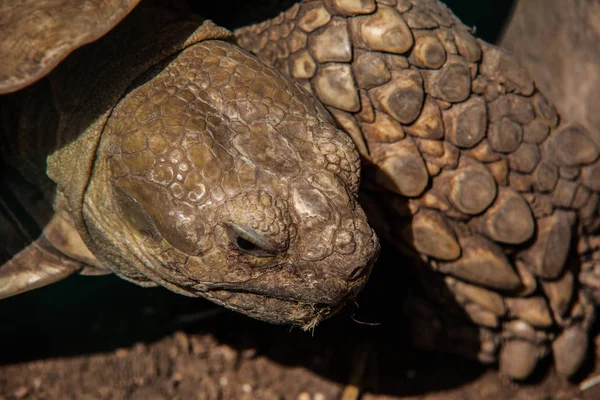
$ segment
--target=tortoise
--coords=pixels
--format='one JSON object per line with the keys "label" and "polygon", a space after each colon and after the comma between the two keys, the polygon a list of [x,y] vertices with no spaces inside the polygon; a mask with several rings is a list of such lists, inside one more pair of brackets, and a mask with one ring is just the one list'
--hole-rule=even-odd
{"label": "tortoise", "polygon": [[[570,114],[559,114],[512,54],[478,39],[443,4],[435,0],[323,0],[298,3],[277,18],[236,31],[240,45],[295,78],[324,104],[342,128],[352,137],[365,162],[361,200],[378,235],[409,256],[426,296],[407,295],[402,308],[412,322],[416,343],[431,349],[443,344],[462,353],[466,320],[479,326],[477,358],[486,363],[499,361],[500,371],[516,380],[529,377],[540,360],[552,352],[558,373],[571,377],[580,367],[587,354],[589,330],[594,320],[600,252],[600,133]],[[515,41],[525,48],[520,34]]]}
{"label": "tortoise", "polygon": [[76,51],[58,64],[73,48],[104,34],[137,4],[137,0],[100,2],[94,1],[4,2],[0,32],[3,62],[0,72],[1,91],[14,93],[2,97],[2,184],[9,189],[0,197],[2,237],[7,241],[0,270],[0,297],[6,297],[54,282],[74,273],[94,274],[111,273],[143,286],[160,285],[183,295],[201,296],[254,317],[276,323],[289,323],[311,328],[355,296],[367,280],[379,249],[378,240],[357,201],[360,159],[351,139],[337,128],[322,106],[294,82],[234,44],[232,33],[208,21],[147,6],[135,8],[116,28],[99,40]]}
{"label": "tortoise", "polygon": [[[579,263],[596,251],[598,219],[598,139],[580,125],[563,120],[511,55],[476,38],[445,6],[434,0],[313,0],[297,4],[274,19],[235,31],[238,43],[297,81],[297,86],[262,63],[270,78],[278,76],[302,103],[306,126],[327,126],[326,133],[318,134],[296,124],[278,131],[286,140],[270,135],[274,147],[291,143],[291,131],[311,131],[313,141],[293,142],[292,149],[320,160],[301,159],[330,177],[322,182],[310,181],[312,192],[299,202],[304,207],[325,196],[331,203],[346,192],[354,222],[342,221],[343,235],[323,228],[321,235],[307,229],[311,241],[299,251],[324,251],[323,244],[340,247],[304,277],[277,264],[278,280],[251,267],[247,253],[271,254],[283,249],[249,233],[247,227],[227,221],[217,235],[235,255],[216,265],[242,264],[245,273],[262,278],[227,284],[185,286],[199,277],[166,262],[160,276],[144,277],[137,268],[114,267],[124,260],[107,251],[106,237],[117,229],[102,232],[90,231],[80,213],[75,219],[63,210],[81,208],[82,197],[71,187],[88,178],[90,167],[94,167],[93,177],[119,168],[94,165],[99,161],[88,154],[80,172],[71,158],[86,158],[85,147],[76,145],[48,158],[50,177],[68,184],[57,192],[72,191],[41,213],[40,195],[31,195],[38,187],[52,201],[54,184],[37,176],[24,176],[34,149],[18,149],[10,132],[4,135],[15,156],[3,176],[16,198],[3,201],[13,228],[26,233],[23,220],[12,217],[16,205],[26,209],[34,225],[45,227],[41,238],[27,249],[37,255],[51,253],[49,242],[67,255],[65,234],[73,224],[103,238],[96,248],[84,234],[82,239],[92,252],[51,261],[55,273],[41,285],[75,272],[91,273],[106,268],[141,285],[159,283],[184,294],[200,295],[270,322],[293,322],[309,327],[334,312],[363,286],[377,252],[377,240],[353,198],[358,188],[358,156],[329,124],[328,116],[305,90],[314,94],[351,138],[364,161],[361,200],[377,233],[412,258],[422,288],[429,289],[427,299],[407,297],[404,306],[422,345],[435,347],[443,342],[461,341],[460,323],[475,323],[480,329],[480,361],[493,362],[499,358],[501,372],[521,380],[531,374],[539,360],[552,350],[558,371],[569,377],[578,370],[587,352],[588,332],[594,318],[594,300],[579,279]],[[94,82],[70,80],[81,67],[73,59],[96,67],[100,77],[107,80],[126,71],[129,77],[114,101],[92,106],[112,108],[106,133],[129,128],[128,112],[144,104],[152,79],[161,78],[178,57],[164,51],[134,72],[93,58],[102,49],[116,56],[127,52],[112,47],[119,45],[136,52],[136,44],[119,42],[119,36],[152,43],[143,27],[127,35],[128,20],[94,45],[77,51],[41,82],[4,99],[4,126],[15,127],[14,109],[25,115],[50,113],[45,105],[56,103],[55,87],[77,96],[59,98],[60,110],[74,111],[91,106],[78,99]],[[115,218],[115,224],[132,224],[191,253],[190,241],[146,214],[162,212],[150,204],[171,204],[165,198],[143,190],[117,175],[124,183],[114,190],[116,206],[104,217],[90,207],[87,219]],[[115,166],[126,165],[127,152],[118,153],[116,141],[102,140],[99,149],[110,153]],[[120,145],[148,152],[138,130]],[[19,270],[32,272],[14,259],[0,269],[5,279]],[[295,169],[280,160],[276,178],[287,183]],[[100,187],[89,184],[90,206],[104,201]],[[227,33],[211,25],[209,39],[231,39]],[[25,137],[44,137],[39,126],[30,127]],[[263,157],[259,147],[254,146],[244,157]],[[303,237],[301,231],[290,233],[288,246]],[[181,26],[180,21],[161,27],[163,34]],[[253,200],[242,199],[233,206],[244,210]],[[446,299],[437,288],[440,283],[454,295]],[[433,321],[437,329],[426,334],[420,328]],[[37,125],[65,127],[50,118]],[[172,179],[170,172],[159,171],[152,177]],[[171,284],[178,274],[184,275],[184,284]],[[46,159],[32,160],[39,172]],[[280,284],[292,275],[294,288]],[[18,101],[34,100],[20,111]],[[69,196],[79,199],[75,207],[68,204]],[[61,178],[52,174],[52,168],[63,170]],[[45,56],[33,54],[34,66]],[[203,271],[216,281],[214,270]],[[131,191],[144,195],[131,200]],[[357,256],[348,265],[346,254]],[[98,126],[86,131],[97,136]],[[293,223],[305,222],[305,214]],[[181,129],[181,120],[171,125]]]}

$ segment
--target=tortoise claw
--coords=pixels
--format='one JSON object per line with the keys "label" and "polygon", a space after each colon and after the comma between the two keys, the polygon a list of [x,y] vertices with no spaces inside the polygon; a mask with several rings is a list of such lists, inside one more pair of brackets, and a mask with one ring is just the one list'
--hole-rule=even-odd
{"label": "tortoise claw", "polygon": [[58,253],[52,246],[44,236],[42,236],[16,255],[0,268],[0,299],[5,298],[22,293],[54,283],[63,279],[81,270],[84,265],[78,262]]}

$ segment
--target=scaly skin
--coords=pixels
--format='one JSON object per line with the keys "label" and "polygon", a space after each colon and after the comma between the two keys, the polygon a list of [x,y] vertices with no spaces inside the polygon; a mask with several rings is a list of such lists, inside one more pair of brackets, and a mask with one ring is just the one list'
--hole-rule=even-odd
{"label": "scaly skin", "polygon": [[[594,318],[593,300],[578,279],[579,264],[594,251],[588,244],[600,225],[598,209],[600,190],[600,142],[581,125],[562,120],[528,75],[508,53],[477,39],[439,2],[431,0],[305,0],[273,20],[239,30],[236,34],[241,45],[293,77],[324,103],[340,125],[349,133],[370,167],[365,171],[364,205],[378,233],[414,258],[432,313],[419,316],[422,307],[410,305],[424,300],[409,297],[406,308],[433,331],[427,345],[450,343],[461,335],[460,319],[452,316],[450,302],[459,303],[463,315],[479,326],[479,359],[487,363],[499,360],[501,372],[520,380],[530,375],[541,358],[552,351],[557,369],[568,377],[577,371],[587,354],[588,332]],[[436,282],[440,282],[453,298],[445,299]],[[416,323],[415,337],[421,338],[424,324]]]}
{"label": "scaly skin", "polygon": [[[293,323],[309,328],[333,313],[362,289],[378,252],[378,241],[357,201],[361,159],[349,137],[335,128],[323,107],[293,81],[226,40],[228,33],[212,25],[186,21],[138,9],[104,39],[75,53],[35,87],[8,99],[16,111],[10,118],[18,132],[2,132],[6,138],[19,133],[19,139],[3,158],[24,175],[43,182],[38,163],[44,163],[54,184],[46,192],[63,227],[57,233],[76,232],[90,253],[87,263],[108,270],[143,286],[161,285],[184,295],[201,296],[259,319],[277,323]],[[77,251],[52,235],[48,226],[57,224],[56,219],[45,228],[44,238],[77,260]],[[28,107],[58,123],[31,125]],[[3,267],[15,269],[33,260],[18,256]],[[48,145],[21,148],[41,137],[46,138]]]}
{"label": "scaly skin", "polygon": [[[600,88],[600,50],[597,45],[600,38],[600,3],[581,0],[572,1],[558,0],[543,1],[539,0],[527,0],[518,2],[500,43],[504,47],[513,53],[535,78],[536,84],[551,100],[561,115],[568,115],[570,121],[579,123],[589,131],[596,144],[600,146],[600,115],[597,111],[600,106],[600,97],[596,96]],[[581,251],[588,257],[582,258],[580,280],[592,294],[595,304],[600,304],[600,235],[588,235],[587,241],[580,241]],[[588,171],[588,179],[591,174],[597,177],[600,171]],[[597,180],[594,189],[600,188]]]}

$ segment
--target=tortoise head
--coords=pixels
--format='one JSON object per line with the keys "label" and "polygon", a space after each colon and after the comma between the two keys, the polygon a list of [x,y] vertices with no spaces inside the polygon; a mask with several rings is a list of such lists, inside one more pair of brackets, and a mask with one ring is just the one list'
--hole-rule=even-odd
{"label": "tortoise head", "polygon": [[183,294],[206,297],[218,303],[264,320],[310,326],[335,311],[363,287],[379,249],[378,241],[356,199],[359,181],[360,159],[349,137],[334,127],[329,116],[314,99],[290,79],[231,44],[217,41],[206,41],[190,47],[136,84],[116,106],[103,132],[93,172],[84,199],[83,215],[90,239],[104,264],[122,277],[141,284],[156,283]]}

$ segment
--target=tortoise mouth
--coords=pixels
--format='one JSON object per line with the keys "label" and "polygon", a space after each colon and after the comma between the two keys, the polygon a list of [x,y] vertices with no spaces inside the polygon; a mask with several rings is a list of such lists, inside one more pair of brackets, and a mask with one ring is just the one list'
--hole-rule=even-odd
{"label": "tortoise mouth", "polygon": [[316,288],[293,295],[263,288],[241,288],[236,285],[216,287],[203,291],[202,296],[225,307],[242,313],[248,316],[264,321],[276,324],[290,324],[299,326],[303,329],[308,330],[313,328],[320,322],[334,315],[339,311],[349,302],[353,301],[364,287],[369,279],[370,273],[377,257],[373,256],[369,261],[366,267],[350,280],[338,278],[331,280],[331,288],[337,285],[337,289],[327,295],[322,292],[323,288]]}
{"label": "tortoise mouth", "polygon": [[205,294],[207,298],[216,303],[225,307],[263,321],[275,324],[290,324],[299,326],[305,330],[309,330],[315,327],[319,323],[337,313],[353,296],[349,295],[334,304],[316,303],[308,302],[292,299],[285,299],[268,295],[249,292],[234,292],[223,290],[212,290]]}

